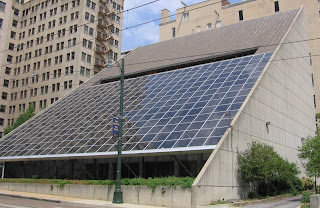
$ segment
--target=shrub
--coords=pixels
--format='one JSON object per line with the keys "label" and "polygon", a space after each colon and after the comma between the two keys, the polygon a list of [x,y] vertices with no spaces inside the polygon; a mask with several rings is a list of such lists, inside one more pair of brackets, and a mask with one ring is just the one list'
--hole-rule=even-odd
{"label": "shrub", "polygon": [[279,194],[288,193],[292,193],[296,194],[302,191],[303,187],[301,180],[296,176],[300,173],[295,163],[291,163],[281,157],[278,153],[274,151],[273,147],[263,144],[257,142],[253,142],[250,148],[243,152],[238,154],[238,161],[239,167],[238,172],[243,182],[248,183],[252,186],[257,188],[257,194],[263,196],[274,196]]}
{"label": "shrub", "polygon": [[250,199],[259,198],[260,196],[255,192],[249,192],[248,197]]}
{"label": "shrub", "polygon": [[313,190],[314,186],[314,180],[310,178],[306,177],[302,177],[303,190],[305,191],[308,190]]}
{"label": "shrub", "polygon": [[303,192],[302,195],[302,203],[310,203],[310,195],[313,195],[313,193]]}

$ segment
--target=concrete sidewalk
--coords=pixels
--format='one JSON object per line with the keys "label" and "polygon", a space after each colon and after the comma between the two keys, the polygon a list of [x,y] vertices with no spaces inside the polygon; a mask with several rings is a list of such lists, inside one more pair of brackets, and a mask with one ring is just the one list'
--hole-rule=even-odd
{"label": "concrete sidewalk", "polygon": [[22,198],[38,200],[53,202],[58,203],[77,205],[80,207],[87,207],[108,208],[160,208],[160,207],[141,205],[123,203],[125,204],[113,204],[113,203],[109,201],[95,200],[91,200],[78,198],[59,196],[50,195],[33,193],[21,192],[5,190],[0,190],[0,195],[5,196],[15,197]]}

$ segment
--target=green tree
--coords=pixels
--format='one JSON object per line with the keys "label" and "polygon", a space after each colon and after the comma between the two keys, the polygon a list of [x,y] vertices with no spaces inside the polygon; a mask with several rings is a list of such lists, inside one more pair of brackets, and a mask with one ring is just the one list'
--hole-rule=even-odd
{"label": "green tree", "polygon": [[[310,136],[305,139],[304,138],[303,144],[299,149],[299,158],[302,159],[304,168],[305,168],[308,176],[311,177],[319,177],[320,175],[320,133],[318,132],[317,131],[316,136],[312,137]],[[316,188],[316,183],[315,186]]]}
{"label": "green tree", "polygon": [[248,183],[252,186],[257,188],[259,194],[264,195],[274,195],[283,193],[288,192],[297,192],[302,191],[302,185],[301,180],[296,175],[300,173],[295,163],[291,163],[284,159],[275,151],[273,147],[268,145],[255,142],[251,143],[251,147],[238,155],[238,163],[239,167],[238,171],[239,175],[243,182]]}
{"label": "green tree", "polygon": [[16,120],[12,126],[8,126],[8,127],[4,129],[4,135],[8,134],[9,133],[16,128],[34,116],[35,114],[34,112],[35,110],[33,106],[34,105],[29,105],[26,111],[26,112],[23,113],[19,115],[19,116]]}

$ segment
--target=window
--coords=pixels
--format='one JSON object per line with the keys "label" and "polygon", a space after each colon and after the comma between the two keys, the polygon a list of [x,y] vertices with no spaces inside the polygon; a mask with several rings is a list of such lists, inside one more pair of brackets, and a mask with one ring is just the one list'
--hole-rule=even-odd
{"label": "window", "polygon": [[12,25],[13,27],[17,27],[18,21],[14,20],[13,19]]}
{"label": "window", "polygon": [[239,20],[242,21],[243,19],[243,10],[240,10],[239,13]]}
{"label": "window", "polygon": [[207,30],[211,30],[212,28],[212,27],[211,23],[208,23],[207,26]]}
{"label": "window", "polygon": [[4,12],[5,10],[6,3],[5,3],[1,1],[0,2],[0,12]]}
{"label": "window", "polygon": [[280,2],[276,1],[274,3],[275,8],[275,12],[279,12],[279,3]]}
{"label": "window", "polygon": [[11,68],[7,67],[6,66],[5,74],[6,74],[10,75],[11,71]]}
{"label": "window", "polygon": [[9,80],[4,79],[3,85],[4,87],[8,87],[9,85]]}
{"label": "window", "polygon": [[201,26],[197,26],[196,29],[197,34],[199,32],[201,32]]}
{"label": "window", "polygon": [[4,20],[0,18],[0,30],[2,27],[3,21]]}
{"label": "window", "polygon": [[216,22],[216,28],[218,28],[222,27],[222,23],[220,19],[219,21]]}
{"label": "window", "polygon": [[7,62],[12,62],[13,56],[9,55],[7,57]]}
{"label": "window", "polygon": [[176,30],[174,26],[172,29],[172,37],[174,38],[176,35]]}
{"label": "window", "polygon": [[89,17],[90,15],[87,11],[85,14],[85,20],[89,21]]}
{"label": "window", "polygon": [[184,12],[183,15],[183,22],[190,20],[189,19],[189,13],[188,12]]}
{"label": "window", "polygon": [[3,100],[7,100],[8,93],[4,92],[2,92],[2,98]]}

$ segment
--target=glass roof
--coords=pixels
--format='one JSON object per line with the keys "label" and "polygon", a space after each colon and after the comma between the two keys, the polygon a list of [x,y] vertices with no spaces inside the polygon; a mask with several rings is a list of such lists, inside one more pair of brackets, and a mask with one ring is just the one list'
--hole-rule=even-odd
{"label": "glass roof", "polygon": [[[124,103],[123,154],[148,153],[160,151],[186,151],[204,149],[213,149],[229,126],[233,118],[243,103],[273,53],[254,55],[201,65],[125,80]],[[112,118],[118,115],[119,103],[119,82],[112,82],[106,84],[98,85],[83,89],[75,90],[67,96],[48,108],[25,125],[17,129],[9,135],[0,140],[0,160],[15,157],[23,158],[28,157],[34,158],[50,156],[61,157],[78,155],[82,156],[89,155],[117,155],[117,140],[112,137]]]}

